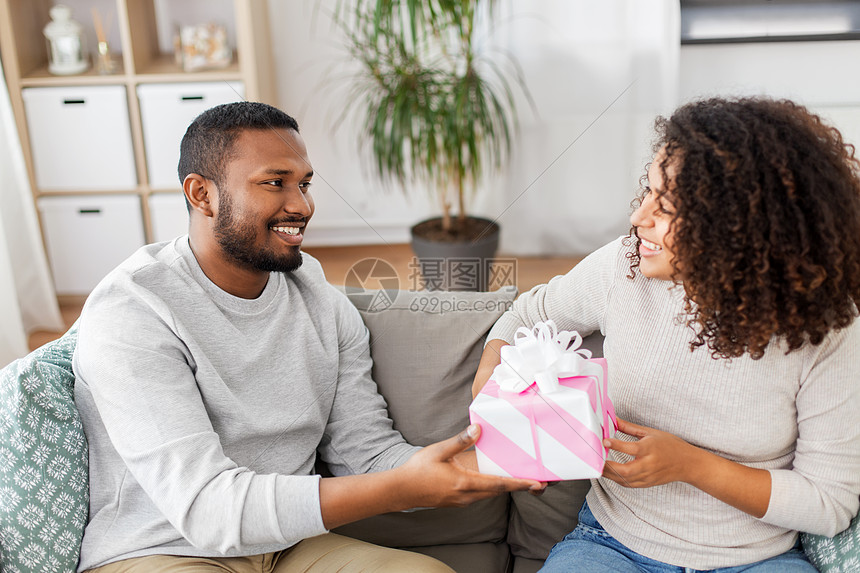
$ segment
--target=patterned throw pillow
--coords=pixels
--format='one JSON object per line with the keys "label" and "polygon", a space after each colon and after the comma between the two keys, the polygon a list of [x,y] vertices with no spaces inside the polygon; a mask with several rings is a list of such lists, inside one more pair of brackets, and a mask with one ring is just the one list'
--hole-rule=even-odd
{"label": "patterned throw pillow", "polygon": [[851,522],[848,528],[832,538],[804,533],[801,537],[805,553],[821,573],[852,573],[860,571],[860,516],[856,516]]}
{"label": "patterned throw pillow", "polygon": [[88,464],[87,445],[73,396],[74,379],[71,363],[78,330],[73,326],[63,337],[44,346],[0,370],[0,562],[3,573],[48,572],[75,572],[78,563],[80,546],[88,510]]}

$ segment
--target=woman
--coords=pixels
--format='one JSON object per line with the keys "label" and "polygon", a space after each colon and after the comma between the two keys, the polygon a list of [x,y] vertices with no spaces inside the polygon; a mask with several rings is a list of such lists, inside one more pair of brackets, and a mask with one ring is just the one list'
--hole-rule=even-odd
{"label": "woman", "polygon": [[803,108],[788,101],[711,99],[682,106],[668,119],[658,119],[656,153],[632,218],[632,233],[596,251],[569,272],[520,296],[491,332],[473,388],[477,393],[499,362],[499,347],[512,341],[516,328],[552,318],[561,330],[602,331],[620,434],[606,443],[612,451],[601,479],[595,480],[579,515],[580,525],[553,549],[542,571],[682,571],[686,568],[733,571],[815,571],[798,547],[798,530],[831,535],[843,530],[857,512],[860,495],[860,324],[856,319],[860,291],[860,165],[837,131]]}

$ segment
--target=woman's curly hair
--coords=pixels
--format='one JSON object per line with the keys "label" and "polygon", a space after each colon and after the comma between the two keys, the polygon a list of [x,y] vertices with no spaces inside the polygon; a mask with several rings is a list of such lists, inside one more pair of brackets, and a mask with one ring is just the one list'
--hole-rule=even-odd
{"label": "woman's curly hair", "polygon": [[[774,336],[786,340],[789,352],[807,343],[819,344],[829,331],[847,326],[856,317],[860,289],[860,163],[854,156],[854,146],[844,144],[840,133],[803,107],[792,102],[758,98],[704,100],[682,106],[669,118],[657,118],[655,153],[662,149],[667,159],[659,163],[675,215],[671,225],[675,279],[683,283],[687,297],[688,324],[697,332],[690,349],[707,345],[715,357],[733,358],[747,353],[759,359]],[[639,265],[638,251],[631,258],[631,274]],[[674,180],[666,176],[667,164],[674,166]],[[637,199],[641,203],[646,190]]]}

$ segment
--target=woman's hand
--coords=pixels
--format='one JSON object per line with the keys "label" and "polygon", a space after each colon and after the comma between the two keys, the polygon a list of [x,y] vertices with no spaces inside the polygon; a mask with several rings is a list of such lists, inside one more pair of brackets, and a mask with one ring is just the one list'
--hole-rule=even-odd
{"label": "woman's hand", "polygon": [[615,439],[606,439],[603,444],[613,450],[632,456],[633,460],[623,463],[607,460],[602,476],[626,487],[641,488],[655,486],[678,481],[687,483],[734,507],[758,518],[764,516],[768,509],[771,492],[771,477],[768,471],[748,467],[692,445],[673,434],[628,422],[618,418],[618,430],[639,440],[632,442]]}
{"label": "woman's hand", "polygon": [[616,439],[605,439],[603,444],[611,449],[631,456],[635,458],[625,464],[609,460],[605,464],[603,476],[627,487],[650,487],[677,481],[687,481],[691,478],[689,470],[695,466],[697,455],[701,450],[672,434],[662,431],[631,423],[618,418],[618,430],[639,440],[632,442]]}
{"label": "woman's hand", "polygon": [[500,349],[508,343],[500,339],[493,339],[485,346],[472,386],[472,395],[473,399],[480,391],[492,375],[495,368],[501,361]]}

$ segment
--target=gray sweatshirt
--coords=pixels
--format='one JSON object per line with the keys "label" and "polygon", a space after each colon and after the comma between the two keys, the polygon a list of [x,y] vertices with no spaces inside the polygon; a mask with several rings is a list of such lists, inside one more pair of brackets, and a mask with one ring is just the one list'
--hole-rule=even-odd
{"label": "gray sweatshirt", "polygon": [[[683,315],[684,289],[669,282],[641,276],[629,280],[629,248],[619,239],[590,255],[569,272],[520,296],[494,327],[488,338],[511,341],[516,328],[552,318],[560,330],[576,330],[585,335],[599,329],[605,336],[604,353],[608,363],[609,394],[621,419],[672,433],[689,442],[731,460],[771,472],[772,489],[768,510],[760,520],[736,509],[687,484],[678,482],[644,489],[627,488],[605,478],[594,480],[587,501],[599,523],[616,539],[642,555],[679,566],[710,569],[750,563],[785,552],[796,542],[798,530],[830,535],[846,528],[860,501],[860,321],[827,336],[823,343],[786,354],[787,345],[775,339],[759,361],[746,356],[731,360],[713,359],[706,348],[688,349],[694,332],[676,318]],[[618,461],[626,461],[616,452],[612,454]]]}
{"label": "gray sweatshirt", "polygon": [[415,452],[392,427],[385,404],[372,379],[367,329],[350,301],[326,282],[319,262],[305,254],[303,265],[292,274],[272,273],[262,294],[254,300],[240,299],[221,290],[204,275],[191,251],[186,236],[171,242],[145,246],[112,272],[94,290],[83,309],[73,365],[76,377],[75,396],[90,447],[90,514],[82,545],[79,571],[127,558],[152,554],[227,556],[258,554],[279,550],[326,531],[321,518],[318,477],[312,473],[317,450],[337,476],[396,468]]}

